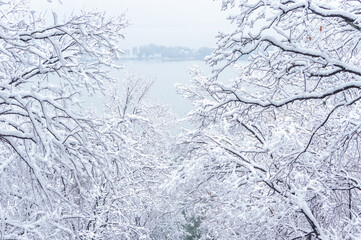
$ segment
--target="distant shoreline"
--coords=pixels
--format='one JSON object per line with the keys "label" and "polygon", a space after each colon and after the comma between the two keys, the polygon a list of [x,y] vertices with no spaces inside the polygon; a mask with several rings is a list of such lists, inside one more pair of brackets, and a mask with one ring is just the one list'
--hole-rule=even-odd
{"label": "distant shoreline", "polygon": [[165,46],[152,44],[147,44],[149,45],[144,45],[125,50],[123,55],[119,59],[140,60],[153,60],[172,61],[176,61],[195,60],[204,61],[206,56],[208,56],[212,54],[214,50],[213,48],[203,47],[196,49],[185,47],[176,46],[174,47]]}
{"label": "distant shoreline", "polygon": [[128,57],[122,57],[118,60],[123,61],[145,61],[143,62],[150,61],[156,61],[163,62],[176,61],[174,62],[181,61],[201,61],[206,62],[205,58],[177,58],[159,57],[150,57],[146,58]]}

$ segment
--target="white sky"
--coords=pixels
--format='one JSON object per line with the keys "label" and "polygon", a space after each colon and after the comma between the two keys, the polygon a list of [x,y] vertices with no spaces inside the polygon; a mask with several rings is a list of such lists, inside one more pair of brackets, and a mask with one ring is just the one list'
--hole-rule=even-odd
{"label": "white sky", "polygon": [[227,15],[221,11],[221,1],[205,0],[61,0],[62,4],[55,0],[51,4],[44,0],[30,0],[33,7],[42,11],[50,8],[56,10],[60,18],[65,14],[82,9],[96,9],[107,12],[110,15],[117,15],[124,13],[133,24],[126,29],[127,36],[123,47],[128,48],[151,43],[169,46],[185,46],[195,48],[204,46],[215,47],[216,39],[215,37],[219,31],[229,31],[230,25],[226,19]]}

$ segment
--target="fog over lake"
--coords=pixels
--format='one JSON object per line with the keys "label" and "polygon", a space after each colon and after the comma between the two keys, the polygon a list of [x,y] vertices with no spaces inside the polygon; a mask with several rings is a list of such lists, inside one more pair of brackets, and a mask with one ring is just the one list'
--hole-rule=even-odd
{"label": "fog over lake", "polygon": [[[192,68],[198,68],[202,72],[204,76],[209,76],[213,69],[203,60],[165,60],[160,58],[158,59],[125,59],[118,61],[118,65],[122,66],[122,69],[114,69],[112,73],[113,78],[118,81],[118,87],[121,92],[122,84],[126,79],[127,73],[132,74],[138,77],[152,81],[153,83],[147,95],[147,100],[157,104],[168,105],[170,110],[180,118],[186,117],[188,112],[192,110],[192,106],[190,101],[177,93],[176,88],[176,84],[187,85],[191,85],[191,78],[190,73]],[[80,98],[81,101],[87,106],[88,110],[94,110],[97,112],[107,111],[104,108],[104,96],[99,92],[94,95],[84,92]],[[222,72],[218,77],[218,81],[227,82],[231,79],[237,77],[238,74],[236,69],[230,68]],[[58,77],[52,74],[52,78],[56,78]]]}
{"label": "fog over lake", "polygon": [[[183,118],[187,116],[187,114],[192,108],[190,101],[177,93],[175,84],[190,85],[191,83],[190,69],[197,66],[205,76],[211,75],[211,67],[207,65],[205,61],[197,60],[183,60],[175,61],[156,59],[158,60],[123,60],[118,63],[125,68],[118,70],[114,70],[113,75],[119,82],[119,88],[121,91],[121,83],[125,80],[127,72],[143,78],[149,79],[154,82],[147,96],[148,101],[156,103],[169,105],[170,110],[175,113],[178,117]],[[83,96],[82,99],[87,102],[88,106],[100,112],[104,110],[103,105],[104,98],[100,94],[95,96]],[[237,76],[236,70],[230,70],[228,69],[219,75],[219,81],[227,82],[228,80]]]}
{"label": "fog over lake", "polygon": [[180,116],[185,116],[187,112],[191,109],[191,105],[189,101],[176,93],[175,85],[176,83],[187,84],[190,82],[189,67],[197,66],[204,71],[208,71],[206,64],[201,61],[172,61],[150,60],[146,60],[142,61],[124,61],[125,68],[122,72],[130,71],[155,80],[148,96],[151,99],[157,102],[168,104],[170,105],[174,112]]}
{"label": "fog over lake", "polygon": [[[157,60],[126,60],[121,62],[125,68],[120,71],[122,77],[124,77],[124,73],[128,72],[132,72],[141,76],[147,77],[155,81],[150,91],[148,96],[150,100],[160,103],[169,104],[171,109],[180,117],[185,117],[192,107],[189,101],[176,93],[175,85],[178,83],[185,85],[190,84],[191,77],[190,74],[190,68],[194,67],[198,67],[205,75],[209,75],[211,73],[211,69],[204,61],[196,60],[166,61]],[[236,76],[236,73],[232,71],[227,71],[220,75],[223,81]]]}

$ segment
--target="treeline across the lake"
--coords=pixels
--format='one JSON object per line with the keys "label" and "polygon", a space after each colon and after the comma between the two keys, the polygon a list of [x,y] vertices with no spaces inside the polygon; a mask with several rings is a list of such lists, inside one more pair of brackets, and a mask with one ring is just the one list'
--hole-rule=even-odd
{"label": "treeline across the lake", "polygon": [[149,45],[138,46],[131,49],[125,50],[125,54],[123,54],[122,58],[133,59],[156,59],[179,60],[204,60],[204,58],[212,53],[214,49],[207,47],[202,47],[197,49],[193,49],[188,47],[184,47],[178,46],[172,47],[153,44],[147,44]]}

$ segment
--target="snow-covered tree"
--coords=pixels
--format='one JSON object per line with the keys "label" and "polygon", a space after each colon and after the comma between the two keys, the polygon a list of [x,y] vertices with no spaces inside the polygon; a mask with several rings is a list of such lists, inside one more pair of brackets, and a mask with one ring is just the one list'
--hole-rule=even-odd
{"label": "snow-covered tree", "polygon": [[90,228],[89,211],[98,211],[92,207],[93,198],[102,186],[103,179],[108,179],[109,172],[109,160],[104,153],[105,148],[99,138],[99,123],[82,114],[82,107],[77,100],[83,93],[93,93],[105,90],[105,83],[111,80],[108,74],[109,69],[116,67],[113,62],[121,53],[118,45],[123,36],[123,30],[127,23],[123,16],[109,19],[97,12],[84,12],[76,16],[70,16],[64,20],[59,19],[55,13],[50,24],[46,16],[30,10],[25,0],[13,0],[0,2],[0,160],[0,239],[76,239],[83,238],[81,234],[84,229]]}
{"label": "snow-covered tree", "polygon": [[[185,135],[178,148],[182,154],[183,163],[173,181],[173,191],[184,199],[187,209],[202,218],[203,237],[218,239],[361,239],[361,157],[360,152],[361,100],[361,24],[361,1],[285,0],[222,0],[223,10],[231,9],[231,19],[236,29],[232,33],[219,35],[218,48],[208,60],[214,71],[210,77],[203,76],[197,69],[193,70],[193,86],[181,87],[179,91],[194,102],[194,110],[189,114],[197,128]],[[223,71],[232,67],[239,69],[239,76],[226,82],[218,80]],[[239,62],[240,57],[249,55],[249,62]]]}
{"label": "snow-covered tree", "polygon": [[105,111],[99,116],[94,116],[102,125],[99,137],[104,145],[104,154],[108,155],[109,162],[112,167],[105,169],[112,169],[109,179],[105,179],[94,204],[100,209],[94,216],[95,221],[91,229],[86,231],[88,235],[97,231],[97,239],[173,239],[178,234],[177,225],[173,224],[179,216],[173,213],[173,203],[161,186],[168,178],[173,160],[171,151],[175,137],[176,121],[168,106],[152,103],[147,96],[153,81],[133,73],[128,73],[119,84],[110,85],[105,95]]}

